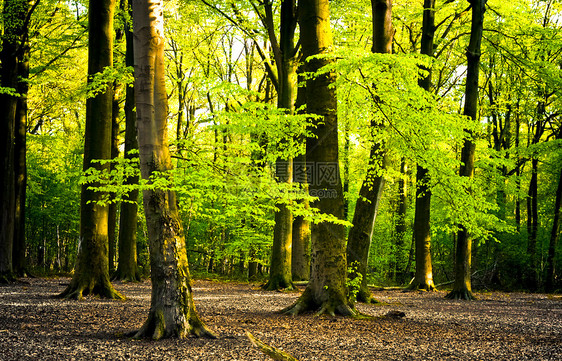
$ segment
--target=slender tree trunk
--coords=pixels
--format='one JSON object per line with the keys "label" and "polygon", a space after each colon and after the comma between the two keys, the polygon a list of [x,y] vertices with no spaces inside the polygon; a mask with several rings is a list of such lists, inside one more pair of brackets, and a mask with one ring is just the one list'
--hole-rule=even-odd
{"label": "slender tree trunk", "polygon": [[[277,45],[273,27],[272,3],[268,1],[265,5],[266,18],[270,19],[268,29],[275,53],[279,84],[277,105],[278,109],[286,109],[288,114],[293,114],[296,91],[296,66],[294,38],[297,21],[296,0],[283,0],[281,4],[281,16],[279,46]],[[292,233],[293,217],[286,203],[278,203],[276,206],[274,236],[272,248],[270,278],[265,288],[269,290],[285,289],[293,289],[291,270],[292,254]],[[276,163],[276,177],[278,182],[290,185],[293,180],[293,159],[278,159]]]}
{"label": "slender tree trunk", "polygon": [[[469,116],[472,120],[477,120],[479,90],[478,86],[480,57],[485,7],[487,0],[470,0],[472,7],[472,16],[470,40],[466,51],[467,59],[467,72],[464,111],[464,115]],[[460,229],[457,234],[457,238],[455,256],[455,281],[451,292],[446,297],[450,299],[460,299],[469,300],[474,299],[471,289],[471,261],[472,241],[465,226],[459,225]],[[474,174],[475,143],[472,137],[471,132],[467,132],[468,136],[464,143],[461,155],[461,165],[459,173],[461,177],[467,177],[472,178]]]}
{"label": "slender tree trunk", "polygon": [[344,126],[344,137],[343,162],[343,180],[344,202],[344,219],[348,221],[349,215],[349,199],[345,196],[349,193],[350,173],[350,151],[351,147],[350,132],[350,125],[347,121]]}
{"label": "slender tree trunk", "polygon": [[[306,165],[312,177],[308,180],[310,194],[319,198],[311,205],[322,212],[343,219],[343,192],[339,169],[337,111],[337,101],[335,91],[332,86],[336,74],[328,73],[316,77],[307,81],[306,90],[307,112],[320,116],[312,130],[314,137],[307,139]],[[310,280],[305,290],[296,303],[283,311],[289,314],[297,314],[311,310],[317,310],[319,314],[330,314],[355,315],[353,304],[348,301],[346,283],[345,227],[343,225],[324,222],[312,225],[312,263]],[[308,59],[311,55],[325,54],[331,51],[332,41],[329,19],[329,0],[304,0],[299,3],[299,22],[303,55],[307,60],[306,71],[314,73],[322,67],[329,64],[329,59]]]}
{"label": "slender tree trunk", "polygon": [[[109,278],[108,255],[108,206],[97,204],[102,198],[100,192],[88,189],[93,184],[83,184],[81,191],[80,236],[80,245],[76,262],[74,275],[69,285],[60,297],[80,299],[85,295],[92,294],[110,298],[123,298],[112,286]],[[86,125],[83,170],[87,170],[91,167],[107,171],[108,165],[91,162],[97,159],[110,159],[111,153],[111,125],[113,94],[111,84],[107,84],[104,91],[86,101]],[[113,65],[113,19],[115,4],[115,0],[103,0],[97,1],[91,0],[89,10],[89,35],[88,68],[89,82],[93,75]]]}
{"label": "slender tree trunk", "polygon": [[531,161],[531,177],[527,197],[527,225],[528,237],[527,252],[530,261],[527,279],[526,278],[527,287],[532,290],[536,290],[538,285],[537,258],[537,242],[538,220],[538,201],[537,197],[538,193],[538,159],[534,158]]}
{"label": "slender tree trunk", "polygon": [[28,112],[27,98],[29,86],[27,81],[29,77],[29,68],[30,46],[27,34],[27,29],[23,29],[26,33],[22,35],[25,39],[22,44],[22,56],[18,66],[18,86],[17,91],[20,95],[16,108],[15,131],[14,153],[15,159],[14,163],[15,171],[15,210],[13,252],[13,270],[16,276],[22,277],[26,275],[26,244],[25,229],[26,219],[25,215],[27,178],[26,157],[27,112]]}
{"label": "slender tree trunk", "polygon": [[[292,269],[293,281],[302,281],[310,279],[311,249],[311,236],[310,221],[301,216],[296,216],[293,220],[292,261],[291,265]],[[301,185],[303,191],[308,192],[308,182],[306,172],[306,157],[303,153],[295,158],[293,164],[293,181]],[[306,102],[306,87],[297,87],[297,95],[295,104],[295,108],[300,109]],[[303,66],[297,68],[297,74],[298,84],[306,82],[303,75]],[[308,200],[300,200],[301,203],[307,210],[310,206]],[[299,141],[306,142],[304,135]]]}
{"label": "slender tree trunk", "polygon": [[[366,274],[367,270],[369,253],[374,225],[384,185],[384,177],[378,174],[380,169],[384,169],[384,144],[373,142],[370,152],[369,162],[365,179],[362,184],[360,191],[360,196],[356,204],[353,221],[353,225],[349,233],[347,245],[347,267],[353,270],[349,276],[351,280],[360,277],[361,283],[356,295],[357,302],[376,302],[372,297],[367,285],[367,279]],[[392,50],[392,41],[394,32],[392,26],[392,5],[391,0],[372,0],[373,43],[372,52],[390,54]],[[376,130],[377,124],[371,124],[372,132]]]}
{"label": "slender tree trunk", "polygon": [[376,144],[371,150],[366,178],[363,182],[359,193],[359,197],[356,204],[353,220],[353,226],[350,230],[348,238],[347,249],[347,261],[348,269],[352,270],[348,277],[352,280],[361,276],[361,282],[360,287],[356,294],[356,301],[369,303],[376,302],[371,296],[366,277],[369,253],[374,225],[385,181],[382,175],[376,175],[379,167],[381,167],[376,165],[377,161],[382,158],[382,150],[380,144]]}
{"label": "slender tree trunk", "polygon": [[[118,203],[112,202],[108,207],[108,265],[110,274],[113,274],[115,270],[117,245],[117,219]],[[111,155],[111,159],[116,160],[119,156],[119,113],[120,109],[118,96],[114,95],[112,106],[111,133],[111,147],[110,151]],[[116,81],[113,86],[113,91],[117,94],[118,88]],[[115,168],[115,164],[111,162],[110,169],[112,172]],[[110,198],[114,198],[114,194],[112,194]]]}
{"label": "slender tree trunk", "polygon": [[393,238],[395,249],[395,270],[396,280],[401,284],[406,281],[405,275],[407,263],[407,257],[404,256],[406,251],[405,239],[404,239],[407,229],[406,224],[407,200],[407,194],[406,175],[407,177],[406,163],[404,159],[402,159],[400,169],[401,176],[398,182],[398,200],[396,208],[395,223]]}
{"label": "slender tree trunk", "polygon": [[[416,175],[416,198],[414,222],[414,233],[415,253],[416,269],[414,278],[408,288],[418,290],[418,289],[430,291],[435,290],[435,286],[433,280],[431,250],[431,228],[430,223],[431,217],[430,213],[431,209],[431,181],[429,171],[422,166],[418,165]],[[435,13],[435,0],[424,0],[424,6],[421,45],[421,54],[433,57],[434,51]],[[419,85],[427,91],[431,91],[431,69],[425,69],[429,72],[425,77],[419,80]]]}
{"label": "slender tree trunk", "polygon": [[[137,239],[138,189],[134,189],[124,196],[124,201],[121,205],[118,247],[118,264],[114,279],[133,282],[140,281],[140,275],[137,263]],[[137,159],[137,155],[130,152],[138,150],[135,106],[134,87],[129,85],[126,89],[125,109],[125,138],[124,157],[130,160]],[[126,66],[134,66],[133,41],[133,34],[127,22],[125,22],[126,54]],[[124,185],[137,185],[139,180],[136,174],[125,179]],[[127,3],[125,10],[130,12],[130,5]]]}
{"label": "slender tree trunk", "polygon": [[560,171],[559,179],[557,187],[553,221],[551,232],[547,259],[545,287],[546,291],[551,292],[555,290],[555,276],[556,272],[555,257],[560,234],[560,223],[562,196],[562,168]]}
{"label": "slender tree trunk", "polygon": [[[152,287],[151,304],[148,318],[134,337],[150,337],[154,339],[173,337],[185,338],[191,334],[198,336],[212,336],[198,316],[193,299],[185,240],[177,206],[176,195],[173,190],[150,189],[144,191],[143,196],[149,243]],[[148,181],[155,172],[167,172],[172,166],[167,139],[167,127],[168,105],[165,83],[163,6],[161,0],[132,0],[133,15],[135,72],[135,92],[140,162],[142,178]]]}
{"label": "slender tree trunk", "polygon": [[431,291],[436,289],[433,280],[431,252],[430,208],[431,200],[431,189],[428,183],[429,179],[428,170],[418,165],[416,179],[417,177],[416,201],[414,227],[415,258],[416,270],[414,278],[409,286],[410,289]]}
{"label": "slender tree trunk", "polygon": [[[13,244],[14,240],[16,208],[16,195],[15,153],[14,143],[17,130],[16,119],[18,96],[2,93],[0,98],[0,211],[0,283],[7,282],[14,280],[13,267]],[[18,69],[23,58],[22,48],[25,30],[21,26],[27,16],[28,6],[26,0],[5,0],[2,16],[4,23],[4,31],[2,37],[2,49],[0,53],[1,68],[0,83],[1,87],[10,88],[16,93],[18,87]]]}

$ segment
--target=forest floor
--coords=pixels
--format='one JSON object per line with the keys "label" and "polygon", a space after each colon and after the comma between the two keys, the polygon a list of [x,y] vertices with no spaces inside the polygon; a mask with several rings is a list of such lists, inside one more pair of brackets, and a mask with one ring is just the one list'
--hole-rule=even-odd
{"label": "forest floor", "polygon": [[[129,339],[124,335],[140,327],[147,316],[150,303],[150,282],[136,283],[115,283],[116,288],[129,298],[125,301],[111,301],[93,298],[76,301],[54,299],[54,295],[62,292],[69,278],[47,279],[35,278],[0,287],[0,360],[269,360],[267,356],[251,345],[246,336],[246,330],[268,344],[284,350],[301,360],[562,360],[562,297],[539,294],[509,293],[479,293],[477,302],[444,300],[444,292],[425,292],[375,291],[374,295],[383,305],[357,305],[359,310],[374,317],[370,319],[355,319],[323,317],[308,315],[293,317],[274,313],[294,302],[300,293],[270,292],[262,291],[257,284],[195,281],[193,286],[196,303],[201,317],[218,336],[216,340],[191,338],[183,340],[173,339],[157,341]],[[406,313],[403,318],[385,316],[392,310]]]}

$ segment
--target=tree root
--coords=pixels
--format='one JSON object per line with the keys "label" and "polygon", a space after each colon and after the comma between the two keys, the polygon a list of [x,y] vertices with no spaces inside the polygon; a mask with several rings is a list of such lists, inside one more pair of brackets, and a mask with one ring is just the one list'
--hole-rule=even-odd
{"label": "tree root", "polygon": [[82,300],[84,296],[92,295],[93,296],[98,296],[102,298],[121,300],[125,300],[126,298],[113,288],[111,284],[107,282],[100,282],[103,284],[97,284],[93,282],[79,281],[71,281],[71,282],[64,291],[60,294],[55,297],[60,298],[75,300]]}
{"label": "tree root", "polygon": [[369,290],[361,290],[357,293],[356,297],[356,301],[359,302],[369,304],[380,304],[382,303],[375,298],[373,296]]}
{"label": "tree root", "polygon": [[446,299],[455,300],[476,300],[476,298],[472,293],[472,292],[466,289],[462,289],[464,290],[453,290],[445,296]]}
{"label": "tree root", "polygon": [[139,273],[138,272],[134,274],[123,273],[118,271],[116,271],[111,278],[111,281],[131,282],[133,283],[142,281]]}
{"label": "tree root", "polygon": [[265,354],[272,358],[273,360],[286,361],[299,361],[289,354],[285,352],[274,347],[268,345],[253,336],[250,332],[246,332],[246,335],[252,344]]}
{"label": "tree root", "polygon": [[171,324],[167,324],[162,310],[151,311],[148,318],[139,330],[131,334],[134,339],[150,338],[154,340],[158,340],[166,338],[176,337],[181,339],[186,338],[190,335],[214,339],[217,338],[215,334],[206,328],[202,321],[192,312],[188,320],[179,320]]}
{"label": "tree root", "polygon": [[321,304],[318,304],[312,300],[311,293],[306,290],[297,301],[292,305],[280,311],[281,314],[284,314],[294,316],[309,312],[315,312],[315,316],[328,315],[334,317],[337,315],[348,317],[356,317],[361,315],[349,305],[345,303],[328,302],[328,301]]}
{"label": "tree root", "polygon": [[414,280],[412,280],[412,282],[406,287],[405,292],[410,291],[426,291],[428,292],[437,291],[437,289],[434,284],[433,282],[428,283],[424,282],[418,282]]}
{"label": "tree root", "polygon": [[16,278],[14,274],[10,272],[6,272],[1,274],[0,275],[0,284],[10,284],[15,282],[16,280]]}
{"label": "tree root", "polygon": [[295,285],[291,282],[286,282],[283,280],[277,277],[273,278],[270,278],[268,282],[266,284],[262,285],[262,289],[266,290],[267,291],[291,291],[295,290]]}

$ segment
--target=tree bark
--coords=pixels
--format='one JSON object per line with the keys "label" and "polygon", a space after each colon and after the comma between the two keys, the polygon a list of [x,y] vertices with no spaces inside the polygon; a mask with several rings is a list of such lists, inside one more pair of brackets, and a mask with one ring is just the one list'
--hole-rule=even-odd
{"label": "tree bark", "polygon": [[[464,114],[474,120],[477,120],[479,88],[478,89],[479,77],[479,69],[485,7],[487,0],[469,0],[472,7],[472,15],[470,39],[466,53],[467,57],[467,73],[465,95]],[[471,261],[472,241],[466,228],[460,224],[457,238],[455,256],[455,281],[451,292],[446,297],[450,299],[457,299],[470,300],[474,299],[471,289]],[[472,178],[474,174],[475,141],[472,138],[471,132],[467,131],[467,137],[464,142],[461,154],[461,165],[459,173],[460,177],[467,177]]]}
{"label": "tree bark", "polygon": [[349,233],[346,254],[347,252],[347,268],[352,270],[348,276],[351,280],[361,276],[361,283],[359,289],[356,294],[356,301],[369,303],[376,302],[372,297],[368,287],[366,278],[368,262],[369,250],[372,238],[372,234],[385,181],[382,175],[377,175],[377,167],[376,162],[383,157],[381,146],[377,143],[371,149],[366,179],[362,183],[355,209],[353,220],[353,225]]}
{"label": "tree bark", "polygon": [[[76,262],[74,275],[68,287],[59,296],[67,298],[80,299],[85,295],[92,294],[110,298],[123,298],[112,286],[109,278],[108,255],[108,206],[97,203],[102,199],[102,193],[87,188],[97,184],[83,184],[81,191],[80,232],[80,244]],[[86,101],[86,123],[83,170],[93,167],[101,171],[107,171],[108,165],[91,162],[97,159],[105,160],[110,159],[112,105],[113,99],[112,85],[108,83],[103,91]],[[91,81],[94,74],[102,72],[105,68],[113,66],[113,19],[115,4],[115,0],[107,0],[97,1],[91,0],[89,10],[88,81]]]}
{"label": "tree bark", "polygon": [[[29,86],[27,81],[29,77],[29,68],[30,46],[28,36],[28,30],[26,27],[22,32],[23,39],[21,45],[21,58],[18,65],[18,86],[17,91],[19,95],[16,108],[14,152],[15,188],[15,210],[14,227],[13,250],[13,270],[15,275],[19,277],[26,276],[27,272],[26,255],[26,244],[25,229],[26,219],[25,215],[27,178],[26,157],[27,112],[28,112],[27,98]],[[27,12],[32,11],[28,7]]]}
{"label": "tree bark", "polygon": [[556,274],[555,256],[560,234],[560,212],[562,200],[562,170],[561,168],[557,187],[554,211],[553,223],[551,231],[546,268],[545,290],[552,293],[555,289],[555,272]]}
{"label": "tree bark", "polygon": [[529,257],[529,265],[526,280],[527,287],[531,290],[536,290],[538,285],[537,258],[537,242],[538,220],[538,159],[534,158],[531,161],[531,178],[527,195],[527,226],[528,236],[527,253]]}
{"label": "tree bark", "polygon": [[[186,338],[189,334],[213,337],[198,316],[193,299],[185,240],[177,206],[176,193],[172,190],[148,189],[143,191],[144,208],[148,232],[152,286],[151,305],[148,318],[134,337],[150,337],[154,339],[173,337]],[[165,83],[163,6],[161,0],[132,0],[133,15],[135,72],[135,92],[141,176],[148,181],[155,172],[166,172],[172,168],[167,137],[168,102]]]}
{"label": "tree bark", "polygon": [[[291,264],[292,272],[293,281],[304,281],[310,279],[311,251],[311,238],[310,221],[301,216],[298,216],[293,218],[292,260]],[[299,182],[304,192],[308,192],[308,188],[306,172],[306,157],[303,153],[295,158],[293,164],[293,182]],[[306,102],[306,87],[298,87],[295,108],[301,108]],[[302,72],[302,66],[297,69],[298,84],[305,82]],[[300,200],[301,204],[308,209],[310,206],[308,200]],[[302,137],[301,142],[306,142],[306,138]]]}
{"label": "tree bark", "polygon": [[[124,196],[124,201],[121,205],[119,234],[118,245],[118,264],[117,269],[113,277],[118,280],[133,282],[140,281],[140,275],[137,263],[137,237],[138,189],[134,188]],[[137,155],[130,152],[138,150],[135,106],[134,87],[131,85],[126,87],[125,112],[125,138],[124,157],[130,160],[137,159]],[[125,62],[127,66],[134,66],[133,34],[127,22],[125,22],[126,54]],[[138,185],[139,177],[135,175],[125,178],[124,185]],[[130,6],[127,1],[126,11],[130,12]]]}
{"label": "tree bark", "polygon": [[[113,202],[108,205],[108,259],[109,273],[113,274],[115,270],[117,243],[117,214],[119,203]],[[119,97],[114,94],[112,105],[111,134],[110,158],[114,160],[119,157],[119,114],[120,110],[119,101]],[[118,85],[116,81],[113,86],[114,93],[118,92]],[[110,171],[115,170],[115,164],[111,162]],[[111,194],[111,198],[114,199],[114,194]]]}
{"label": "tree bark", "polygon": [[[410,284],[408,289],[431,291],[436,289],[433,281],[431,251],[431,228],[430,223],[431,217],[430,213],[431,209],[431,191],[429,170],[418,164],[416,175],[416,198],[414,222],[414,237],[416,269],[414,278]],[[435,0],[424,0],[423,23],[422,27],[421,48],[421,54],[433,57],[434,53],[435,11]],[[428,92],[431,91],[431,69],[426,69],[428,74],[419,80],[419,85]]]}
{"label": "tree bark", "polygon": [[[335,91],[331,86],[334,81],[335,73],[326,73],[308,80],[306,86],[306,101],[308,113],[318,115],[311,132],[315,135],[307,140],[306,162],[310,177],[308,181],[310,194],[319,198],[311,205],[324,213],[343,219],[343,192],[339,169],[337,121],[337,101]],[[346,278],[345,231],[344,225],[325,222],[312,225],[311,239],[312,247],[312,263],[310,280],[305,290],[296,303],[282,311],[291,314],[297,314],[315,309],[320,314],[356,315],[356,312],[347,298]],[[309,59],[313,55],[329,53],[333,44],[329,20],[329,0],[304,0],[299,3],[299,22],[303,55],[307,60],[305,65],[306,71],[314,73],[324,66],[328,65],[331,60],[325,58],[319,59]]]}
{"label": "tree bark", "polygon": [[393,242],[395,247],[394,258],[395,259],[394,268],[395,278],[397,282],[401,284],[407,281],[405,274],[407,270],[407,257],[404,256],[405,252],[407,251],[404,238],[407,230],[406,224],[407,200],[407,186],[406,182],[407,172],[405,159],[402,159],[400,169],[401,176],[398,182],[398,199],[396,209],[395,221],[393,238]]}
{"label": "tree bark", "polygon": [[408,289],[432,291],[436,289],[433,280],[431,252],[430,208],[431,202],[431,189],[429,183],[429,171],[421,166],[417,166],[417,181],[414,229],[415,257],[416,270],[414,278],[410,284]]}
{"label": "tree bark", "polygon": [[2,39],[2,49],[0,53],[1,68],[0,79],[0,85],[5,88],[10,88],[15,94],[4,93],[0,94],[0,219],[0,282],[8,282],[14,280],[13,265],[13,250],[16,215],[16,177],[15,170],[16,166],[15,149],[14,145],[17,129],[16,118],[18,99],[16,92],[19,88],[18,83],[19,68],[24,56],[23,47],[27,34],[25,22],[28,11],[28,3],[24,0],[5,0],[2,14],[4,25]]}
{"label": "tree bark", "polygon": [[[360,196],[356,204],[353,221],[353,225],[349,233],[347,247],[347,267],[353,271],[349,274],[350,279],[361,278],[361,284],[355,295],[357,300],[361,302],[376,302],[372,297],[367,285],[367,279],[366,274],[367,270],[369,253],[374,225],[384,185],[384,179],[382,175],[378,174],[380,169],[384,169],[384,145],[374,142],[371,146],[369,162],[366,177],[362,184],[360,191]],[[373,43],[372,52],[390,54],[392,50],[393,32],[392,23],[392,0],[372,0]],[[378,125],[371,124],[372,131],[375,131]],[[380,163],[378,168],[376,162]]]}
{"label": "tree bark", "polygon": [[[276,39],[273,26],[272,2],[265,3],[265,9],[268,26],[268,31],[275,55],[279,82],[277,105],[278,109],[285,109],[289,115],[294,113],[294,109],[296,82],[296,66],[294,37],[297,21],[297,11],[296,0],[283,0],[281,4],[281,17],[279,45]],[[269,290],[286,289],[293,289],[291,270],[292,254],[292,234],[293,216],[286,203],[277,203],[276,205],[274,235],[272,248],[270,278],[265,288]],[[290,185],[293,180],[293,159],[278,159],[276,163],[276,177],[278,182]]]}

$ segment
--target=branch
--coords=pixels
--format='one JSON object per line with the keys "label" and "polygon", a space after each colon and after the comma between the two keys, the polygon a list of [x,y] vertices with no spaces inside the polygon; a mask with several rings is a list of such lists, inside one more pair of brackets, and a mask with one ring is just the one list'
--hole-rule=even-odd
{"label": "branch", "polygon": [[[239,29],[251,39],[253,40],[256,45],[256,48],[260,57],[264,63],[267,72],[276,90],[278,90],[279,85],[278,78],[268,58],[256,39],[255,40],[255,35],[258,33],[255,29],[251,31],[243,26],[237,21],[233,18],[220,9],[214,6],[205,0],[200,1],[224,17],[235,26]],[[231,5],[234,6],[234,4]]]}
{"label": "branch", "polygon": [[246,335],[252,344],[265,354],[272,358],[273,360],[288,361],[299,361],[289,354],[283,351],[268,345],[264,343],[260,340],[254,337],[251,333],[247,331]]}

